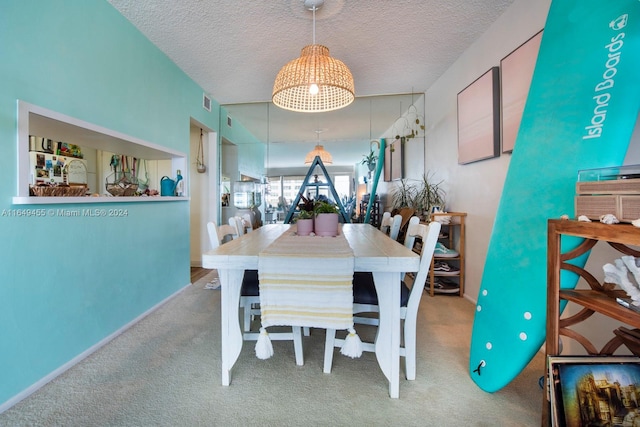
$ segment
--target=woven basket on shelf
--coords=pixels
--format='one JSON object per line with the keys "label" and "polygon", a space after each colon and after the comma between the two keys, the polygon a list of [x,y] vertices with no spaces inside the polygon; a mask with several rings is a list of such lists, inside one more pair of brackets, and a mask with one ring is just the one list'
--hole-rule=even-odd
{"label": "woven basket on shelf", "polygon": [[30,196],[43,197],[80,197],[85,196],[86,190],[87,190],[86,186],[65,186],[52,185],[48,186],[30,186]]}
{"label": "woven basket on shelf", "polygon": [[106,180],[106,190],[112,195],[118,197],[135,196],[138,188],[138,179],[127,172],[119,173],[114,173],[108,176]]}

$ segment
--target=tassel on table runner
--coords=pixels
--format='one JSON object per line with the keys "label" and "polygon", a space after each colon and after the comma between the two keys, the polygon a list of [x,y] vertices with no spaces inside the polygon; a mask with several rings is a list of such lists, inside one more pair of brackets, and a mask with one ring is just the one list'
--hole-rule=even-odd
{"label": "tassel on table runner", "polygon": [[[353,328],[353,291],[352,286],[354,267],[353,253],[344,235],[340,234],[336,237],[294,236],[292,230],[281,236],[262,252],[259,257],[259,277],[261,316],[261,328],[272,326],[294,326],[341,330],[345,329],[350,332],[341,352],[350,357],[360,357],[362,353],[361,341]],[[260,350],[260,355],[268,355],[267,351]],[[258,345],[263,345],[256,342],[256,354],[258,354]]]}
{"label": "tassel on table runner", "polygon": [[274,353],[272,344],[268,335],[268,333],[264,327],[262,327],[255,347],[256,357],[262,360],[266,360],[273,356]]}
{"label": "tassel on table runner", "polygon": [[363,351],[362,347],[362,343],[360,339],[355,330],[356,329],[350,328],[348,334],[345,339],[342,347],[340,352],[344,355],[353,358],[357,358],[361,357]]}

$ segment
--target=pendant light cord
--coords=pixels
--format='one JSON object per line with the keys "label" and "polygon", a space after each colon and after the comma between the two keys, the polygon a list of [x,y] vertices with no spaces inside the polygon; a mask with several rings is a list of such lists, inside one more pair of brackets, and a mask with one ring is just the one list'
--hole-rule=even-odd
{"label": "pendant light cord", "polygon": [[315,21],[316,6],[314,5],[312,10],[313,12],[313,43],[315,46],[316,42],[316,19]]}

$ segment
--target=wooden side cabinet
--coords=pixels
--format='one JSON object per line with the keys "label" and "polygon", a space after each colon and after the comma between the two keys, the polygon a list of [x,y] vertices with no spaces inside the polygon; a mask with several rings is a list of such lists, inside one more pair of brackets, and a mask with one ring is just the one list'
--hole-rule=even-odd
{"label": "wooden side cabinet", "polygon": [[[622,255],[640,256],[640,252],[636,247],[640,246],[640,229],[628,224],[607,225],[597,222],[581,222],[573,220],[548,220],[547,279],[547,314],[546,337],[546,356],[560,355],[559,337],[565,336],[575,340],[591,355],[612,355],[624,342],[612,332],[613,337],[599,350],[588,338],[570,327],[589,318],[596,312],[636,328],[640,328],[640,314],[617,303],[615,297],[627,297],[626,293],[621,290],[610,289],[599,283],[597,279],[584,268],[574,265],[568,262],[585,254],[599,242],[605,242]],[[589,285],[589,289],[560,289],[560,270],[565,270],[575,273]],[[569,317],[561,318],[560,308],[563,300],[577,304],[581,308],[579,312]],[[585,239],[578,246],[563,253],[561,251],[562,236],[572,236]],[[542,424],[549,425],[549,400],[544,392]],[[544,379],[548,378],[545,371]]]}
{"label": "wooden side cabinet", "polygon": [[[439,279],[450,283],[454,283],[458,285],[458,290],[453,292],[463,296],[464,292],[465,270],[465,223],[466,213],[456,212],[447,212],[445,213],[431,213],[431,221],[438,221],[438,218],[446,217],[450,217],[450,223],[442,223],[440,242],[448,248],[458,251],[459,255],[455,257],[439,257],[435,253],[430,267],[429,282],[429,289],[431,297],[436,294],[435,283]],[[436,262],[445,263],[453,268],[454,272],[441,272],[433,270]]]}

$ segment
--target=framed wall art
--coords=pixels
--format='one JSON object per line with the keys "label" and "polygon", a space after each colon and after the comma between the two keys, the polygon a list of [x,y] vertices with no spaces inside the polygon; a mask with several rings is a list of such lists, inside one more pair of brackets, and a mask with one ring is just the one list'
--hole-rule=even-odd
{"label": "framed wall art", "polygon": [[403,143],[404,138],[399,139],[395,139],[393,142],[387,143],[385,150],[384,171],[384,181],[391,181],[404,178],[404,166]]}
{"label": "framed wall art", "polygon": [[501,100],[502,148],[502,153],[511,153],[514,147],[526,100],[533,75],[542,36],[542,31],[540,31],[500,61]]}
{"label": "framed wall art", "polygon": [[391,180],[391,146],[388,142],[385,147],[384,168],[384,181],[386,182],[390,182]]}
{"label": "framed wall art", "polygon": [[391,145],[391,180],[395,180],[402,179],[404,175],[404,165],[403,146],[403,142],[404,138],[400,138],[395,140]]}
{"label": "framed wall art", "polygon": [[634,426],[640,422],[640,397],[636,391],[640,385],[640,358],[633,356],[549,356],[548,363],[549,395],[552,426],[563,427],[574,427],[604,425]]}
{"label": "framed wall art", "polygon": [[458,117],[458,164],[466,164],[500,156],[500,122],[499,107],[500,103],[499,84],[499,67],[493,67],[464,89],[457,95]]}

